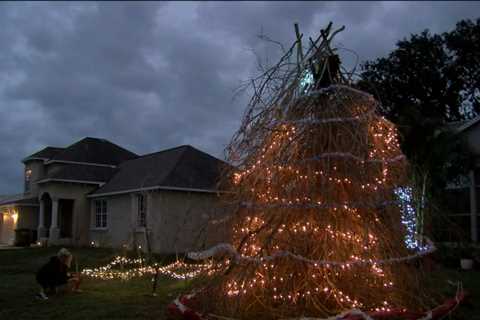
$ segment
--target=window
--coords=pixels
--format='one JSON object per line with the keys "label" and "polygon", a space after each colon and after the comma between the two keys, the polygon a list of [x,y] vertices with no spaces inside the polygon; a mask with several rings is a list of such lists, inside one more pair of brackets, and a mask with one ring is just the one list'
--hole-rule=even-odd
{"label": "window", "polygon": [[25,177],[24,186],[24,190],[25,192],[29,192],[30,190],[30,183],[31,179],[32,171],[31,169],[25,169],[25,174],[24,179]]}
{"label": "window", "polygon": [[137,194],[137,225],[140,227],[145,227],[146,225],[146,213],[147,207],[146,198],[143,194],[139,194],[138,196]]}
{"label": "window", "polygon": [[95,228],[106,228],[107,226],[107,201],[105,200],[96,200],[95,203]]}

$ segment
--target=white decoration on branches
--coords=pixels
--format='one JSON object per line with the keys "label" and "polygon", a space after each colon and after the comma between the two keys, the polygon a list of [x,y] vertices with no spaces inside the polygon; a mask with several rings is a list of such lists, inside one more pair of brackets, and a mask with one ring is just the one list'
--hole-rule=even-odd
{"label": "white decoration on branches", "polygon": [[241,206],[248,208],[302,208],[302,209],[309,208],[320,208],[324,209],[333,208],[346,208],[350,209],[357,208],[377,208],[386,207],[386,206],[399,204],[401,203],[400,199],[395,201],[384,201],[375,205],[366,205],[365,203],[355,202],[337,204],[331,203],[327,204],[311,203],[263,203],[247,202],[245,201],[240,203],[240,207]]}
{"label": "white decoration on branches", "polygon": [[338,84],[332,84],[327,87],[326,87],[311,91],[305,95],[303,96],[315,96],[325,94],[329,92],[329,91],[340,90],[338,89],[349,91],[356,94],[360,95],[367,99],[372,100],[374,100],[373,96],[370,94],[360,90],[351,87],[346,85]]}
{"label": "white decoration on branches", "polygon": [[236,262],[245,262],[262,263],[279,258],[288,257],[317,266],[337,266],[368,265],[379,265],[403,262],[419,258],[435,251],[436,247],[430,239],[424,237],[426,244],[423,250],[413,254],[401,257],[373,260],[375,259],[361,260],[338,261],[328,260],[313,260],[293,253],[289,251],[279,251],[269,256],[253,257],[241,255],[231,244],[223,243],[217,245],[207,250],[198,252],[191,252],[187,254],[188,258],[195,260],[201,260],[223,254],[227,254],[233,257]]}
{"label": "white decoration on branches", "polygon": [[[345,158],[357,161],[363,163],[383,163],[387,164],[399,161],[406,159],[405,155],[398,155],[394,157],[390,158],[380,159],[365,159],[347,152],[328,152],[330,153],[325,153],[308,158],[306,158],[296,161],[300,163],[311,161],[318,161],[323,159],[334,158]],[[285,162],[279,163],[282,165],[290,164],[292,162],[283,161]]]}
{"label": "white decoration on branches", "polygon": [[346,122],[357,121],[362,120],[367,118],[371,115],[374,114],[374,109],[369,110],[369,111],[357,116],[353,117],[338,117],[323,119],[306,118],[291,120],[282,120],[277,122],[277,123],[282,124],[286,124],[290,123],[297,124],[322,124],[336,122]]}
{"label": "white decoration on branches", "polygon": [[317,155],[313,157],[300,160],[303,162],[306,161],[313,161],[320,160],[326,158],[341,157],[348,158],[359,161],[359,162],[376,163],[390,163],[403,160],[405,159],[405,155],[399,155],[392,158],[386,159],[365,159],[354,155],[350,153],[336,152],[332,152],[328,153],[324,153],[320,155]]}

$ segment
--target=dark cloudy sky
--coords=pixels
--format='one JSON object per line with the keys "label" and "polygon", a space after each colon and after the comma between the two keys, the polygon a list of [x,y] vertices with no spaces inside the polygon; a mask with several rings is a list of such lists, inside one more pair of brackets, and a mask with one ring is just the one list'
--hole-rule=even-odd
{"label": "dark cloudy sky", "polygon": [[[66,146],[86,136],[106,138],[139,154],[147,153],[182,144],[189,144],[223,158],[223,149],[238,126],[245,107],[246,95],[232,100],[234,91],[242,81],[255,73],[255,52],[261,57],[275,55],[275,48],[266,46],[257,36],[261,32],[288,45],[293,38],[293,22],[299,22],[303,32],[313,35],[330,21],[347,28],[338,38],[337,44],[355,50],[362,61],[387,54],[399,39],[427,28],[434,32],[450,31],[459,19],[480,17],[480,3],[442,2],[438,3],[390,2],[290,2],[190,3],[185,2],[153,3],[11,3],[1,2],[0,7],[0,138],[0,194],[21,192],[23,169],[20,159],[46,146]],[[346,56],[347,61],[353,61],[352,56]]]}

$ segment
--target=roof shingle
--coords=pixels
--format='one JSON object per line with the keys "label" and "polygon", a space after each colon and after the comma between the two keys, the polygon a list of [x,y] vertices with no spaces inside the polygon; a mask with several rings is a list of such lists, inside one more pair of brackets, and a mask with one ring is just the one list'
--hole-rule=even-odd
{"label": "roof shingle", "polygon": [[12,195],[0,196],[0,206],[9,205],[38,205],[38,198],[23,194],[16,194]]}
{"label": "roof shingle", "polygon": [[67,161],[109,165],[118,165],[123,162],[138,157],[135,153],[129,151],[105,139],[87,137],[69,146],[63,150],[55,154],[51,159],[51,161]]}
{"label": "roof shingle", "polygon": [[39,159],[49,160],[50,159],[58,153],[64,150],[64,148],[54,147],[48,146],[43,149],[28,156],[21,161],[25,162],[30,160]]}
{"label": "roof shingle", "polygon": [[151,154],[145,155],[133,160],[127,161],[121,164],[117,173],[103,186],[92,193],[96,195],[119,192],[144,188],[159,187],[167,187],[191,189],[215,190],[221,171],[228,164],[223,161],[190,146],[185,145]]}

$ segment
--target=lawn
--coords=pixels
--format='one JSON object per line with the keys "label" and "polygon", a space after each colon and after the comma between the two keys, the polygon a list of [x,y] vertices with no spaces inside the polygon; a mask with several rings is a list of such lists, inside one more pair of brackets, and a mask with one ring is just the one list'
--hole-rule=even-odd
{"label": "lawn", "polygon": [[[62,297],[54,297],[46,301],[40,301],[33,298],[37,290],[34,277],[35,270],[51,256],[55,254],[58,248],[28,248],[22,249],[0,250],[0,320],[19,319],[150,319],[166,319],[165,311],[167,304],[174,299],[177,294],[188,289],[188,282],[163,278],[159,281],[156,297],[151,295],[151,281],[147,278],[135,279],[124,282],[117,280],[106,281],[86,279],[82,285],[83,292]],[[480,271],[462,271],[437,267],[432,273],[432,280],[438,283],[439,289],[444,290],[448,288],[447,281],[462,281],[465,289],[471,293],[470,302],[460,307],[451,319],[480,319]],[[74,248],[73,252],[78,258],[80,268],[104,265],[120,252],[104,249]],[[454,292],[453,287],[449,291]]]}
{"label": "lawn", "polygon": [[[27,248],[23,249],[0,250],[0,320],[21,319],[152,319],[166,319],[166,305],[173,300],[178,293],[188,285],[185,281],[173,280],[163,278],[159,280],[156,297],[151,296],[152,288],[151,280],[147,278],[138,278],[123,282],[119,280],[104,281],[100,280],[85,279],[82,285],[82,293],[68,295],[61,297],[54,297],[46,301],[36,300],[34,296],[37,291],[34,275],[35,271],[54,254],[59,248]],[[118,253],[111,250],[103,249],[75,248],[71,250],[78,258],[80,270],[85,267],[105,265]]]}

